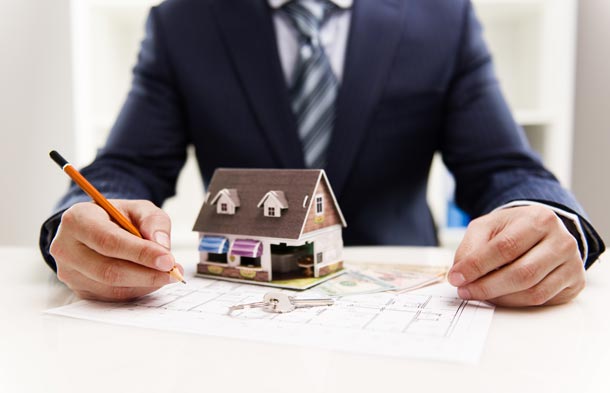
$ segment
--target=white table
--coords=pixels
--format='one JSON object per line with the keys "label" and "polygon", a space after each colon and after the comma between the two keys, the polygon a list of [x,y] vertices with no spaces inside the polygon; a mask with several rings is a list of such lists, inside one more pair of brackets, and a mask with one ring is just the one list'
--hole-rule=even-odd
{"label": "white table", "polygon": [[[0,303],[3,314],[0,320],[0,392],[283,392],[457,392],[610,392],[610,268],[607,263],[598,263],[587,272],[588,286],[576,300],[567,305],[530,309],[497,309],[482,358],[478,365],[470,365],[366,356],[322,350],[140,329],[45,315],[44,310],[78,300],[50,272],[35,249],[0,248]],[[346,260],[389,260],[419,263],[428,261],[450,263],[452,254],[446,250],[427,248],[351,248],[346,251]],[[177,257],[185,264],[196,259],[195,252],[176,252]]]}

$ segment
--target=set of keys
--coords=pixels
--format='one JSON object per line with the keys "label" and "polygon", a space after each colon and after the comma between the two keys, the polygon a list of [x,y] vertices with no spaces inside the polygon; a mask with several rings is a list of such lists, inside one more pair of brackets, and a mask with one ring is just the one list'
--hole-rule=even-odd
{"label": "set of keys", "polygon": [[280,313],[285,313],[290,312],[298,308],[325,306],[330,306],[334,304],[334,300],[329,298],[311,299],[298,299],[285,293],[279,292],[269,292],[263,296],[263,301],[236,305],[229,308],[229,315],[234,311],[251,308],[260,308],[267,312]]}

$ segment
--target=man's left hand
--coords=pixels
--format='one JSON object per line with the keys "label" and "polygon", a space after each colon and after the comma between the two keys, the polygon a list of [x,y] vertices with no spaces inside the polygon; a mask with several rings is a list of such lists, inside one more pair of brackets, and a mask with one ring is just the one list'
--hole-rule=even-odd
{"label": "man's left hand", "polygon": [[486,300],[498,305],[515,307],[560,304],[572,300],[585,286],[584,268],[576,240],[553,211],[542,206],[522,206],[497,210],[470,222],[463,240],[455,254],[454,263],[447,278],[451,284],[457,287],[459,296],[464,299]]}

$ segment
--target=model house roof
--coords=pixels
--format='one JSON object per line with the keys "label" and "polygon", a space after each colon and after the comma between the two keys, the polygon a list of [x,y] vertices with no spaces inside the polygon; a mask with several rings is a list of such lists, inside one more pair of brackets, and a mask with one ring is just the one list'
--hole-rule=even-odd
{"label": "model house roof", "polygon": [[[208,186],[208,193],[213,199],[209,198],[203,204],[193,230],[201,232],[221,234],[249,235],[253,236],[292,239],[298,239],[302,233],[309,209],[314,200],[314,195],[320,183],[324,182],[330,193],[332,200],[325,203],[333,203],[339,216],[339,221],[344,227],[346,224],[324,171],[320,170],[286,170],[264,169],[217,169],[214,174]],[[233,215],[218,214],[212,204],[221,190],[234,190],[239,197],[239,208]],[[263,210],[259,206],[268,197],[274,197],[284,206],[281,217],[265,217]]]}

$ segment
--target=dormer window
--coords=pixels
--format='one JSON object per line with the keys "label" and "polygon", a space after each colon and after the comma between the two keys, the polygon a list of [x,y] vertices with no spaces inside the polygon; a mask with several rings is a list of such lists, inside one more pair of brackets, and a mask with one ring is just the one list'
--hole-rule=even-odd
{"label": "dormer window", "polygon": [[315,199],[316,207],[316,215],[320,215],[324,214],[324,200],[323,195],[316,195]]}
{"label": "dormer window", "polygon": [[227,214],[231,215],[235,214],[236,210],[240,205],[240,200],[236,189],[221,189],[215,196],[211,202],[212,205],[216,204],[218,214]]}
{"label": "dormer window", "polygon": [[265,217],[281,217],[282,210],[288,209],[288,203],[285,195],[283,191],[276,191],[268,191],[260,201],[257,206],[258,208],[263,207],[263,212]]}

